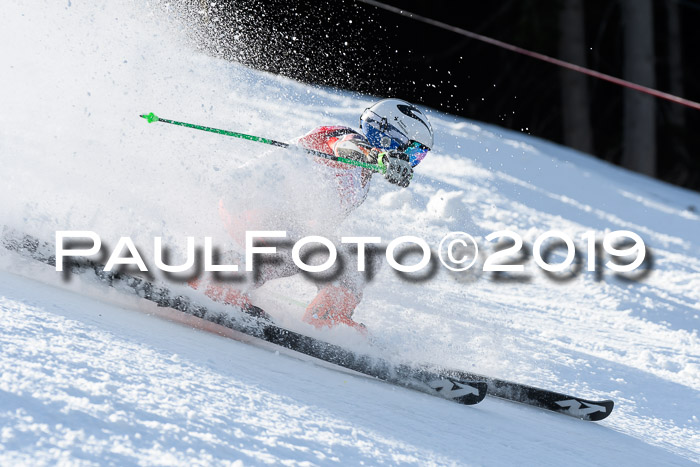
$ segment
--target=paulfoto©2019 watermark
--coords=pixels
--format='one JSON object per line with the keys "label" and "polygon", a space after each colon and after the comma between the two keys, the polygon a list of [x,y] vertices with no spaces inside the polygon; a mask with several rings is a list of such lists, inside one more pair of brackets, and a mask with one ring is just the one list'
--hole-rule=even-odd
{"label": "paulfoto\u00a92019 watermark", "polygon": [[[422,238],[410,235],[396,237],[384,245],[382,237],[364,236],[340,237],[340,247],[324,236],[306,236],[291,243],[291,251],[287,252],[296,268],[308,275],[325,272],[336,266],[338,250],[347,251],[352,250],[356,258],[354,266],[358,272],[366,272],[368,251],[382,252],[387,264],[401,275],[420,274],[426,270],[435,271],[438,264],[455,274],[475,269],[480,273],[491,273],[496,280],[525,274],[527,264],[530,260],[550,278],[561,281],[571,279],[585,271],[595,273],[599,280],[605,269],[628,280],[639,280],[647,276],[652,266],[652,256],[642,238],[632,231],[620,230],[599,234],[594,231],[587,231],[578,237],[579,246],[569,234],[555,230],[549,230],[539,235],[530,246],[514,231],[500,230],[483,237],[484,246],[467,232],[449,232],[438,242],[436,251]],[[56,271],[64,271],[64,263],[83,260],[108,253],[103,269],[107,272],[123,267],[134,267],[143,272],[151,272],[154,268],[165,273],[180,273],[187,274],[203,272],[223,273],[255,272],[256,258],[280,254],[280,247],[274,241],[289,240],[286,231],[246,231],[241,264],[217,264],[213,237],[205,237],[200,245],[192,235],[185,238],[186,247],[185,260],[179,264],[166,264],[162,236],[153,238],[153,266],[149,267],[131,237],[121,236],[113,249],[106,251],[101,237],[94,231],[66,231],[56,231],[55,240]],[[325,258],[322,262],[308,260],[302,250],[311,248],[322,251]],[[405,261],[415,256],[419,257],[416,261]],[[433,276],[426,273],[425,279]]]}

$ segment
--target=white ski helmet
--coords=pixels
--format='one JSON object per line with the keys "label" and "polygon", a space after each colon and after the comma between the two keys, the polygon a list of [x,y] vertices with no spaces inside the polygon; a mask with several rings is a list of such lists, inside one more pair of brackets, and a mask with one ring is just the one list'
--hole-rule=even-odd
{"label": "white ski helmet", "polygon": [[360,119],[360,127],[364,135],[372,146],[380,149],[404,151],[410,157],[411,165],[415,167],[427,154],[432,147],[434,140],[432,127],[426,115],[419,109],[411,103],[398,99],[384,99],[365,109]]}

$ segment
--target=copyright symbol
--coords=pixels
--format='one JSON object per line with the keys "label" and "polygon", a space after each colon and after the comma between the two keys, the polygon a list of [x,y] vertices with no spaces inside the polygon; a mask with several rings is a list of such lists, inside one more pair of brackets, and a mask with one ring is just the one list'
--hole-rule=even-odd
{"label": "copyright symbol", "polygon": [[[450,232],[441,239],[438,249],[438,255],[441,263],[447,268],[452,271],[466,271],[474,265],[478,256],[478,246],[475,239],[470,235],[464,232]],[[450,264],[443,257],[445,252]],[[463,265],[458,267],[454,265]]]}

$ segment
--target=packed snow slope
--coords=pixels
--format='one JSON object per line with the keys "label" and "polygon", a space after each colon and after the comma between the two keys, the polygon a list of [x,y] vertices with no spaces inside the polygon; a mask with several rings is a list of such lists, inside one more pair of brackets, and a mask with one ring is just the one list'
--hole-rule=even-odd
{"label": "packed snow slope", "polygon": [[[588,271],[565,283],[551,281],[530,260],[525,264],[529,281],[496,281],[489,273],[450,274],[441,266],[428,281],[405,281],[385,265],[370,282],[355,317],[369,327],[378,348],[400,360],[437,363],[580,395],[617,401],[614,413],[601,423],[588,423],[492,399],[467,407],[326,368],[170,323],[135,310],[138,300],[102,295],[78,280],[67,291],[51,267],[27,264],[6,251],[0,255],[0,464],[108,463],[121,464],[265,463],[306,464],[608,464],[682,465],[700,461],[700,232],[700,195],[627,172],[592,158],[528,136],[430,111],[436,134],[435,150],[419,167],[409,189],[398,190],[376,176],[366,203],[340,225],[319,224],[319,234],[372,235],[387,241],[402,235],[419,235],[435,246],[448,231],[467,231],[479,239],[502,228],[518,232],[528,244],[550,228],[567,232],[584,251],[583,232],[625,229],[640,234],[654,255],[653,273],[639,282],[624,281],[607,272],[600,278]],[[148,253],[154,235],[176,248],[184,247],[184,236],[213,236],[221,245],[230,242],[217,211],[218,199],[230,199],[234,206],[273,209],[276,203],[322,217],[328,210],[307,159],[249,142],[162,124],[148,124],[137,115],[152,111],[161,116],[288,141],[323,123],[356,126],[359,114],[375,98],[301,84],[207,56],[191,45],[192,30],[165,6],[117,1],[4,2],[0,45],[0,223],[51,241],[56,230],[94,230],[109,243],[126,234]],[[316,287],[300,277],[261,288],[256,297],[282,322],[297,327],[305,303],[313,297]],[[367,343],[345,332],[328,332],[324,338],[360,349]],[[297,305],[273,307],[284,294]]]}

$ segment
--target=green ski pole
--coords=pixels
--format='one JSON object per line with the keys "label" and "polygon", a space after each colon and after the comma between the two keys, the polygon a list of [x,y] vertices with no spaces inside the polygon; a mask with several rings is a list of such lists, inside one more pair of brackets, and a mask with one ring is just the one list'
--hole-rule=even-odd
{"label": "green ski pole", "polygon": [[298,149],[310,155],[321,158],[367,169],[380,173],[384,173],[385,169],[383,166],[372,164],[332,155],[319,151],[303,148],[298,148],[290,144],[256,136],[225,130],[182,122],[161,118],[152,113],[139,115],[150,123],[157,122],[161,122],[200,130],[233,137],[261,143],[283,148]]}

